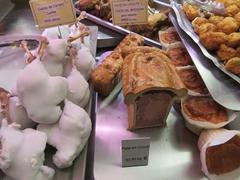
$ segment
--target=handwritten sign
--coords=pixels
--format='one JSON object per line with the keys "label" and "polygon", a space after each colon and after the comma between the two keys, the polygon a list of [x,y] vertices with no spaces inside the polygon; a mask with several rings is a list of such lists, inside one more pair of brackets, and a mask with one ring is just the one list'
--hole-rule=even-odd
{"label": "handwritten sign", "polygon": [[40,28],[52,27],[53,26],[68,24],[75,22],[76,18],[75,12],[73,6],[72,0],[30,0],[29,2],[35,21],[36,25]]}
{"label": "handwritten sign", "polygon": [[150,138],[137,138],[139,139],[134,139],[122,140],[122,165],[123,167],[136,166],[140,166],[147,165],[148,163],[149,154],[150,142]]}
{"label": "handwritten sign", "polygon": [[112,13],[113,21],[114,24],[122,26],[123,25],[145,24],[147,24],[148,16],[148,0],[112,0],[111,3],[111,9]]}

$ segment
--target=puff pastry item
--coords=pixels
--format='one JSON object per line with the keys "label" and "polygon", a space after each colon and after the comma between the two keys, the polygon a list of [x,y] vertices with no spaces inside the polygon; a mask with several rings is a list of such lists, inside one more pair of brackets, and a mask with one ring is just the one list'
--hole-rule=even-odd
{"label": "puff pastry item", "polygon": [[91,78],[95,91],[105,96],[107,96],[112,90],[119,80],[120,73],[122,68],[123,60],[122,56],[121,55],[121,49],[125,47],[129,47],[143,45],[144,41],[143,37],[136,34],[130,34],[123,39],[123,40],[114,50],[102,63],[102,64],[97,67],[91,74]]}
{"label": "puff pastry item", "polygon": [[156,126],[166,126],[166,119],[168,115],[170,108],[172,104],[175,99],[184,95],[186,91],[182,82],[178,75],[174,66],[168,61],[170,61],[168,57],[160,51],[155,51],[146,53],[142,52],[137,52],[129,54],[124,60],[122,75],[123,90],[125,98],[125,102],[128,107],[128,128],[132,130],[133,129]]}

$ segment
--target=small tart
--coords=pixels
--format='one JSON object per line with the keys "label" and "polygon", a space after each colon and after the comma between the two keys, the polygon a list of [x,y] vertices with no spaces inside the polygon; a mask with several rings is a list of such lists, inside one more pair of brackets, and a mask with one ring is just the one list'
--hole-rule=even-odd
{"label": "small tart", "polygon": [[178,46],[180,47],[175,47],[167,50],[167,54],[170,58],[172,63],[173,64],[178,67],[180,66],[184,66],[191,65],[192,63],[191,58],[188,53],[188,52],[185,47]]}
{"label": "small tart", "polygon": [[181,111],[183,116],[185,120],[186,127],[191,131],[196,134],[199,135],[203,129],[215,129],[220,128],[226,125],[232,121],[236,118],[236,114],[232,111],[226,109],[220,105],[215,102],[210,96],[189,96],[181,100]]}
{"label": "small tart", "polygon": [[189,91],[188,95],[207,95],[209,93],[206,86],[205,85],[201,77],[195,67],[185,67],[187,68],[182,68],[178,70],[178,73],[181,79],[186,87]]}

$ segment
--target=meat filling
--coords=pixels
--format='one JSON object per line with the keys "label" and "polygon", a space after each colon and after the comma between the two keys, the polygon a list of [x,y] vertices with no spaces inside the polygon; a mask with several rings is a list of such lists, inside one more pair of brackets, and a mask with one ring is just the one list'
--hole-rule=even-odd
{"label": "meat filling", "polygon": [[238,168],[240,168],[240,137],[236,135],[231,139],[225,143],[223,144],[214,146],[207,148],[206,155],[206,162],[208,170],[211,174],[222,175],[220,174],[228,173]]}
{"label": "meat filling", "polygon": [[163,91],[164,92],[152,92],[144,94],[137,99],[136,102],[136,125],[139,126],[151,126],[155,125],[166,126],[166,122],[164,122],[164,118],[165,120],[168,113],[169,104],[171,103],[173,95],[172,93]]}
{"label": "meat filling", "polygon": [[173,32],[168,32],[161,34],[161,39],[164,43],[168,43],[169,44],[174,43],[180,41],[180,38],[176,31],[171,31]]}

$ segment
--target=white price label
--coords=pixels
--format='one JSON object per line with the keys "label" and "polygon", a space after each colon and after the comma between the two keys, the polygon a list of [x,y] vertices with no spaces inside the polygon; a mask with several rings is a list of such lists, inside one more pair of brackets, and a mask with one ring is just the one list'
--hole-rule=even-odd
{"label": "white price label", "polygon": [[147,24],[148,20],[148,0],[112,0],[111,3],[111,9],[113,21],[114,24],[122,26],[123,25],[143,24]]}
{"label": "white price label", "polygon": [[122,165],[123,167],[136,166],[141,166],[148,165],[149,154],[150,142],[150,138],[148,137],[146,138],[142,138],[132,139],[122,140]]}
{"label": "white price label", "polygon": [[72,23],[76,21],[76,17],[74,9],[72,0],[30,0],[29,2],[34,18],[36,24],[39,28],[43,28],[61,25],[68,24]]}

